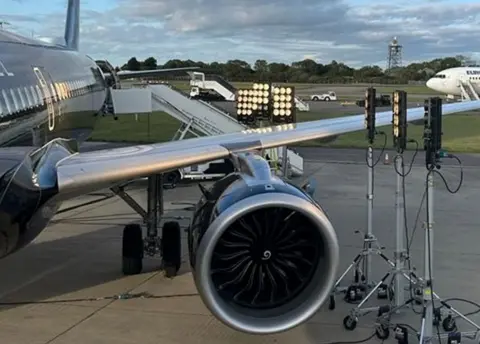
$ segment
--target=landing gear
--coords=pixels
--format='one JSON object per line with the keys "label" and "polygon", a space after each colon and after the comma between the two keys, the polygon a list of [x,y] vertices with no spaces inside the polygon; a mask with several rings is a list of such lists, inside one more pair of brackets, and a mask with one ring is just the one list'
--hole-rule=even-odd
{"label": "landing gear", "polygon": [[147,229],[145,238],[143,238],[142,229],[139,224],[130,224],[125,227],[123,232],[122,249],[122,270],[125,275],[133,275],[141,273],[143,266],[143,260],[145,253],[149,256],[162,256],[162,264],[166,277],[172,278],[178,273],[181,263],[181,230],[178,222],[172,221],[164,223],[161,238],[158,234],[158,225],[160,218],[163,214],[163,183],[164,179],[162,175],[156,175],[148,177],[147,200],[147,209],[146,211],[132,198],[125,192],[124,187],[116,187],[111,190],[120,197],[142,217]]}
{"label": "landing gear", "polygon": [[123,231],[122,254],[122,270],[125,275],[133,275],[138,274],[142,271],[143,265],[144,250],[143,245],[142,230],[139,224],[130,224],[125,227]]}
{"label": "landing gear", "polygon": [[166,277],[170,278],[175,277],[180,268],[181,264],[181,231],[179,223],[174,221],[164,223],[162,230],[162,237],[161,248],[163,259],[163,267]]}

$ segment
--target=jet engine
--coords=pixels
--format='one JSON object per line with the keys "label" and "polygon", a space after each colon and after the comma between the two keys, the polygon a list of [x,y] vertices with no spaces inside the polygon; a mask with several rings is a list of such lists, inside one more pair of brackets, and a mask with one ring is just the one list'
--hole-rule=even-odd
{"label": "jet engine", "polygon": [[238,173],[234,173],[219,181],[209,190],[201,187],[203,196],[198,204],[189,229],[189,253],[195,282],[203,301],[212,313],[225,324],[239,331],[254,334],[268,334],[286,331],[303,323],[316,313],[328,297],[334,285],[339,258],[338,242],[333,226],[320,206],[301,189],[271,174],[268,164],[263,158],[249,153],[243,156],[242,167]]}

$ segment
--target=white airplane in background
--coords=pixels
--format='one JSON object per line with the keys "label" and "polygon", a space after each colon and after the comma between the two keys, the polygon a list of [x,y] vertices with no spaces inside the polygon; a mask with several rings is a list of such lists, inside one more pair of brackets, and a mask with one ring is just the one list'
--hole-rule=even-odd
{"label": "white airplane in background", "polygon": [[449,97],[459,96],[466,99],[465,92],[467,92],[470,99],[466,100],[478,100],[480,89],[480,67],[454,67],[439,72],[427,81],[426,86],[431,89],[448,95]]}

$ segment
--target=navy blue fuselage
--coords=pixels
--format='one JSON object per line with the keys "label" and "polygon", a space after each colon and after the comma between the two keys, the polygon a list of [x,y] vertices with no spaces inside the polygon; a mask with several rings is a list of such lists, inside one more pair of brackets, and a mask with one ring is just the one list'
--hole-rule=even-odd
{"label": "navy blue fuselage", "polygon": [[55,163],[75,152],[74,146],[65,140],[54,140],[60,138],[81,142],[90,136],[105,100],[107,89],[104,75],[93,59],[76,51],[59,46],[45,44],[6,32],[0,30],[0,258],[12,253],[32,241],[46,226],[60,205],[55,196],[57,192]]}

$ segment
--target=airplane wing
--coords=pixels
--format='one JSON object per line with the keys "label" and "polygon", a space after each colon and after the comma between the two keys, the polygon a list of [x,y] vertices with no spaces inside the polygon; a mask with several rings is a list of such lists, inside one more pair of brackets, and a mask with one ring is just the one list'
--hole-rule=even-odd
{"label": "airplane wing", "polygon": [[[356,131],[364,129],[364,114],[292,124],[287,124],[258,129],[250,129],[239,132],[215,136],[196,138],[159,144],[141,145],[124,148],[118,148],[82,153],[77,153],[58,162],[57,167],[57,181],[59,197],[72,198],[96,190],[114,185],[127,180],[173,170],[183,167],[229,157],[232,153],[277,147]],[[480,101],[471,101],[459,103],[443,105],[443,115],[447,115],[471,110],[480,109]],[[391,125],[392,111],[376,113],[376,126]],[[424,107],[408,109],[408,122],[424,118]]]}
{"label": "airplane wing", "polygon": [[[163,69],[149,70],[131,71],[127,71],[123,70],[116,73],[119,78],[122,79],[134,78],[143,77],[152,77],[162,75],[168,73],[172,73],[180,71],[186,71],[197,70],[201,67],[184,67],[182,68],[173,68]],[[104,73],[105,77],[111,77],[110,73]]]}

